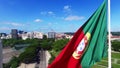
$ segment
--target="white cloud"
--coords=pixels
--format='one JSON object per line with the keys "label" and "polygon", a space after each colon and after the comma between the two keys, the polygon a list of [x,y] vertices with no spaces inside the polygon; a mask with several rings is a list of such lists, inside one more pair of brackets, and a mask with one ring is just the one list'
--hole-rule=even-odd
{"label": "white cloud", "polygon": [[47,24],[50,26],[52,26],[52,23],[50,22]]}
{"label": "white cloud", "polygon": [[82,16],[69,16],[65,18],[64,19],[64,20],[69,21],[77,20],[81,20],[85,18]]}
{"label": "white cloud", "polygon": [[55,15],[54,12],[50,11],[47,13],[50,15]]}
{"label": "white cloud", "polygon": [[72,8],[68,5],[65,5],[63,9],[66,11],[70,11],[71,9]]}
{"label": "white cloud", "polygon": [[42,15],[46,15],[47,13],[48,12],[43,11],[39,13]]}
{"label": "white cloud", "polygon": [[53,14],[53,12],[51,11],[49,11],[48,14]]}
{"label": "white cloud", "polygon": [[14,26],[24,26],[24,24],[12,22],[6,22],[6,24]]}
{"label": "white cloud", "polygon": [[10,30],[10,28],[6,27],[0,27],[0,30]]}
{"label": "white cloud", "polygon": [[52,11],[43,11],[39,13],[42,15],[47,15],[54,16],[56,14]]}
{"label": "white cloud", "polygon": [[39,19],[35,19],[34,22],[43,22],[43,20]]}

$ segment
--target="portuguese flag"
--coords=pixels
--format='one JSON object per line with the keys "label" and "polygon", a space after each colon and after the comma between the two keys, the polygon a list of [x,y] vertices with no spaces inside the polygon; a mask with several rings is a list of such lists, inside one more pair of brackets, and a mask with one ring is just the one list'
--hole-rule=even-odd
{"label": "portuguese flag", "polygon": [[107,56],[107,16],[106,1],[104,1],[104,2],[95,12],[81,27],[74,35],[72,39],[70,41],[61,52],[55,59],[48,67],[49,68],[89,68],[93,65],[95,64],[93,63],[100,61],[103,57]]}

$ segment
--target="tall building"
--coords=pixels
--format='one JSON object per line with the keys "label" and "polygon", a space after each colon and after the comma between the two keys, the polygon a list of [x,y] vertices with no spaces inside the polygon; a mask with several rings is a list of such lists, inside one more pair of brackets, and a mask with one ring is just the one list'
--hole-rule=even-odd
{"label": "tall building", "polygon": [[13,39],[17,39],[18,37],[18,30],[17,29],[13,29],[12,28],[11,33]]}
{"label": "tall building", "polygon": [[48,32],[48,38],[55,38],[55,34],[57,33],[53,32]]}

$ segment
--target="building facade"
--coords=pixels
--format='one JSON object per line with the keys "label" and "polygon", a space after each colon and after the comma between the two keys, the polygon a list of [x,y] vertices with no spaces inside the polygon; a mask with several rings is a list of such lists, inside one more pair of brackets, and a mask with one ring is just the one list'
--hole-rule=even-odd
{"label": "building facade", "polygon": [[57,33],[53,32],[48,32],[48,38],[55,38],[55,34]]}
{"label": "building facade", "polygon": [[11,32],[12,38],[14,39],[18,39],[18,30],[16,29],[12,29]]}
{"label": "building facade", "polygon": [[35,31],[37,32],[30,32],[22,34],[22,39],[25,40],[29,38],[30,39],[37,38],[38,39],[42,39],[43,37],[43,33],[39,32]]}

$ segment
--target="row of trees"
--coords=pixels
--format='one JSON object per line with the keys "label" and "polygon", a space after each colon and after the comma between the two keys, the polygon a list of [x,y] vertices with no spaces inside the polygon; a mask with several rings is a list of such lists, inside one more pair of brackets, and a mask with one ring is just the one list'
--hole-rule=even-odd
{"label": "row of trees", "polygon": [[[29,46],[24,50],[25,51],[18,56],[20,57],[13,57],[10,62],[9,62],[6,64],[4,64],[4,68],[11,68],[9,67],[13,68],[17,68],[18,67],[20,63],[31,63],[35,62],[39,63],[40,58],[39,60],[39,58],[40,54],[39,56],[39,51],[41,48],[45,50],[48,49],[46,50],[50,50],[54,41],[54,39],[49,39],[46,38],[42,39],[34,39],[20,40],[21,39],[18,40],[14,39],[2,40],[4,47],[14,47],[14,45],[19,44],[29,44]],[[11,43],[12,45],[13,46],[9,45],[8,45],[8,41],[10,45]]]}
{"label": "row of trees", "polygon": [[2,40],[3,46],[4,47],[13,47],[17,44],[22,44],[35,43],[34,41],[37,41],[37,39],[28,39],[24,40],[20,39],[4,39]]}
{"label": "row of trees", "polygon": [[[39,62],[39,51],[42,47],[43,50],[49,50],[50,53],[52,57],[51,58],[49,61],[50,64],[54,59],[60,52],[68,42],[70,40],[68,39],[63,39],[54,41],[56,40],[52,39],[49,39],[45,38],[43,39],[34,39],[20,40],[11,39],[10,41],[10,39],[6,40],[3,40],[3,44],[5,48],[6,47],[9,46],[14,47],[15,44],[29,44],[31,45],[27,47],[24,52],[19,55],[19,57],[13,57],[9,63],[5,64],[4,63],[4,68],[10,68],[8,67],[15,68],[18,66],[19,66],[19,64],[23,62],[24,63],[26,63],[37,62],[35,61]],[[112,42],[112,46],[113,50],[118,51],[120,51],[120,41],[115,41],[117,40],[113,41]],[[8,43],[13,45],[11,46],[12,45],[7,45],[9,44]]]}
{"label": "row of trees", "polygon": [[[49,61],[50,64],[54,59],[60,52],[62,50],[69,40],[67,39],[60,39],[62,40],[58,40],[53,43],[52,50],[48,51],[50,52],[52,57],[51,58]],[[115,52],[116,51],[120,52],[120,41],[119,40],[116,40],[112,41],[112,48]]]}
{"label": "row of trees", "polygon": [[70,40],[68,39],[62,39],[60,40],[56,40],[53,44],[50,50],[49,51],[51,55],[51,57],[49,61],[50,64],[60,52],[65,46],[68,42]]}
{"label": "row of trees", "polygon": [[112,41],[112,48],[115,52],[116,51],[120,52],[120,41],[116,40]]}

